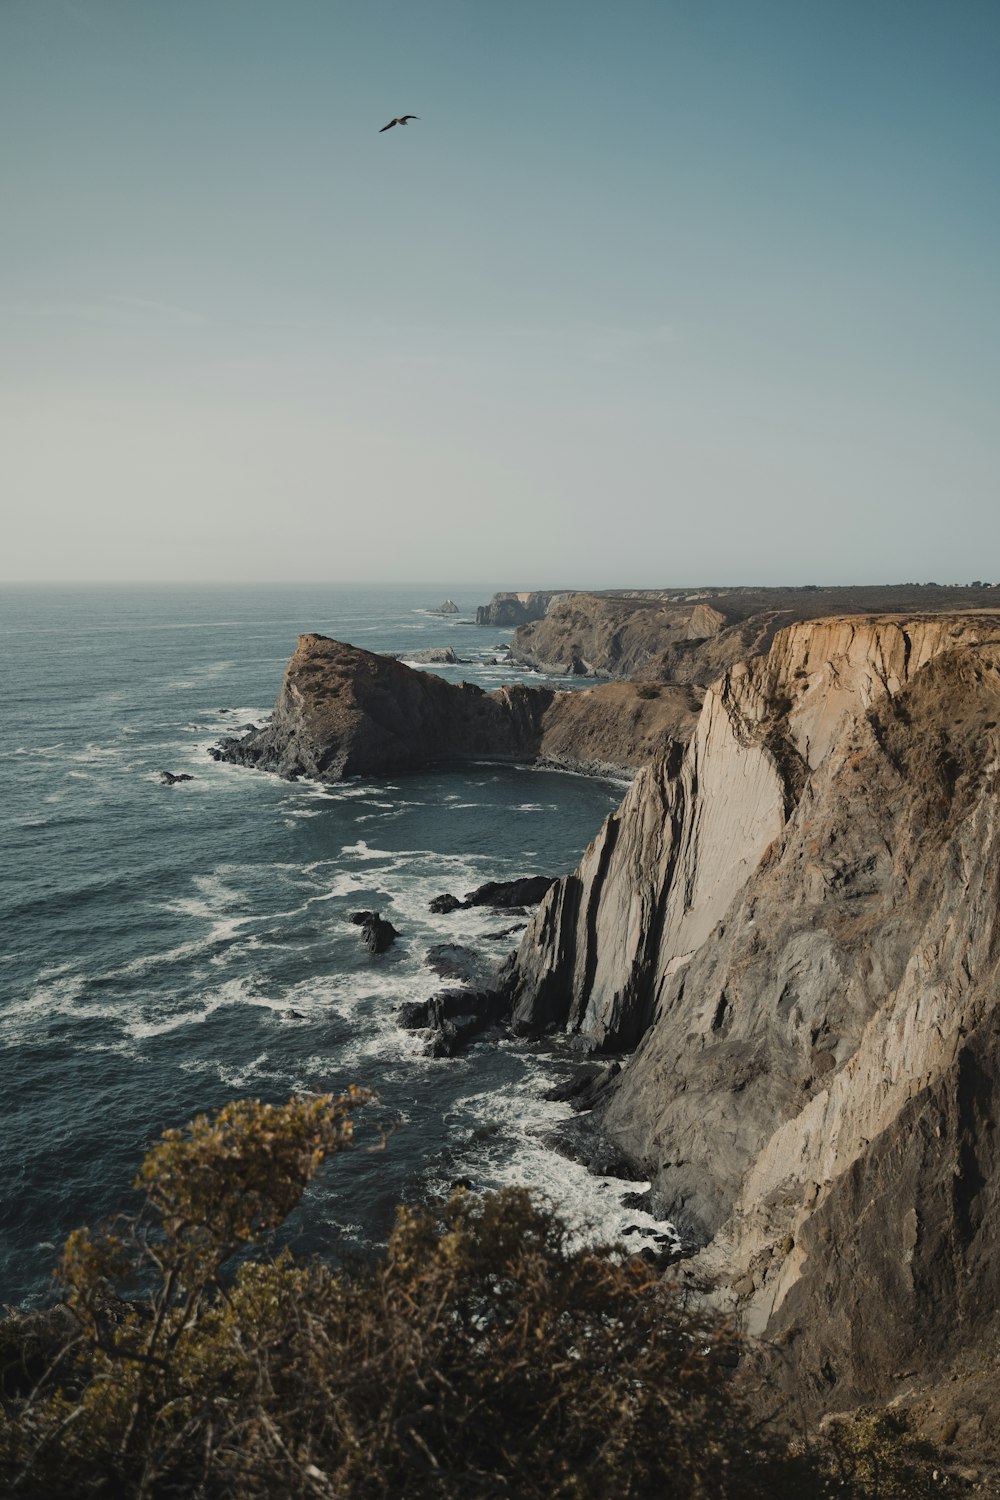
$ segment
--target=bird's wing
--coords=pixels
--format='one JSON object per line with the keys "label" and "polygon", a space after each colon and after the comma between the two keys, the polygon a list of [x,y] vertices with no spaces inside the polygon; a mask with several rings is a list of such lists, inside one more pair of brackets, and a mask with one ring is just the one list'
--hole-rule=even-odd
{"label": "bird's wing", "polygon": [[401,122],[405,123],[406,122],[412,119],[420,119],[415,115],[408,115],[401,118]]}
{"label": "bird's wing", "polygon": [[382,133],[396,125],[396,124],[400,122],[396,119],[392,119],[386,126],[380,128],[378,133]]}

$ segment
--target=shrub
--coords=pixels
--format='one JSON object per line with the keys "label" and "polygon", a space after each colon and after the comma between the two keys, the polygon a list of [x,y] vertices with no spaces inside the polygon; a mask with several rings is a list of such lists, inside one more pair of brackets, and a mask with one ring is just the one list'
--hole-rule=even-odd
{"label": "shrub", "polygon": [[377,1263],[346,1269],[265,1253],[268,1238],[296,1203],[324,1157],[351,1143],[351,1111],[368,1096],[356,1090],[339,1099],[295,1100],[279,1108],[245,1101],[164,1136],[147,1157],[138,1181],[147,1196],[139,1216],[70,1236],[60,1269],[78,1336],[29,1394],[8,1395],[0,1438],[0,1487],[33,1500],[96,1497],[302,1497],[311,1500],[487,1500],[602,1500],[673,1496],[717,1500],[865,1494],[861,1460],[832,1466],[817,1453],[793,1454],[765,1425],[755,1424],[730,1372],[739,1348],[733,1331],[697,1311],[638,1259],[572,1246],[561,1221],[523,1189],[479,1196],[459,1191],[442,1204],[400,1209],[385,1255]]}

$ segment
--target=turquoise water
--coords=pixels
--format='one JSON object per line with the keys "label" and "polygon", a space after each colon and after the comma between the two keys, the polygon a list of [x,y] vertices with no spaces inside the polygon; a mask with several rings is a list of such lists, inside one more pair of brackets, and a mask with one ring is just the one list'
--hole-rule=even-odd
{"label": "turquoise water", "polygon": [[[4,857],[0,874],[0,1045],[3,1051],[4,1152],[0,1169],[0,1300],[15,1304],[44,1295],[56,1248],[71,1228],[129,1204],[129,1185],[146,1146],[161,1130],[240,1095],[280,1100],[294,1090],[330,1090],[356,1080],[381,1093],[361,1142],[394,1127],[385,1151],[358,1151],[331,1164],[295,1219],[302,1244],[365,1247],[384,1237],[395,1202],[444,1187],[458,1174],[483,1183],[528,1180],[601,1228],[615,1228],[616,1185],[599,1182],[544,1148],[536,1132],[564,1110],[539,1098],[562,1064],[550,1051],[510,1042],[477,1046],[459,1060],[429,1060],[392,1019],[395,1005],[441,987],[423,959],[429,943],[452,940],[476,945],[511,921],[477,911],[432,917],[427,902],[443,890],[461,895],[486,879],[568,871],[621,795],[621,785],[547,771],[482,765],[384,782],[321,787],[215,763],[206,752],[219,736],[269,713],[298,633],[312,629],[382,652],[450,645],[473,664],[436,671],[491,687],[520,677],[490,659],[512,632],[479,630],[469,620],[489,592],[450,584],[416,589],[253,588],[7,589],[0,597]],[[387,956],[368,956],[346,915],[371,905],[391,919],[402,936]],[[425,614],[448,593],[464,610],[456,621]],[[160,785],[160,768],[195,778],[172,787]]]}

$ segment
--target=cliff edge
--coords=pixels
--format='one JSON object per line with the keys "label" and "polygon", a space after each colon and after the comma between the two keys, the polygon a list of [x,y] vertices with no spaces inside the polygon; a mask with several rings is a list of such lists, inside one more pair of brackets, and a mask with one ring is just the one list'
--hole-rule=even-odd
{"label": "cliff edge", "polygon": [[565,1027],[601,1049],[635,1048],[612,1087],[600,1126],[653,1184],[655,1203],[700,1250],[690,1271],[754,1331],[782,1341],[782,1363],[798,1395],[817,1410],[885,1398],[950,1370],[997,1388],[997,1364],[988,1353],[1000,1325],[1000,831],[1000,614],[984,613],[892,618],[838,618],[797,624],[776,635],[767,656],[734,667],[708,691],[694,736],[640,774],[573,874],[552,888],[526,932],[509,980],[516,1027],[526,1033]]}

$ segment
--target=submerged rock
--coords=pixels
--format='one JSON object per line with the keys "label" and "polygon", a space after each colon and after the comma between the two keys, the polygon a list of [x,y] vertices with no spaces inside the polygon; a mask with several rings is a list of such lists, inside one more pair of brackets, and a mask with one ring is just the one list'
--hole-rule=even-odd
{"label": "submerged rock", "polygon": [[172,773],[169,771],[161,769],[158,773],[161,779],[161,783],[166,786],[169,786],[188,781],[194,779],[192,775],[188,773]]}

